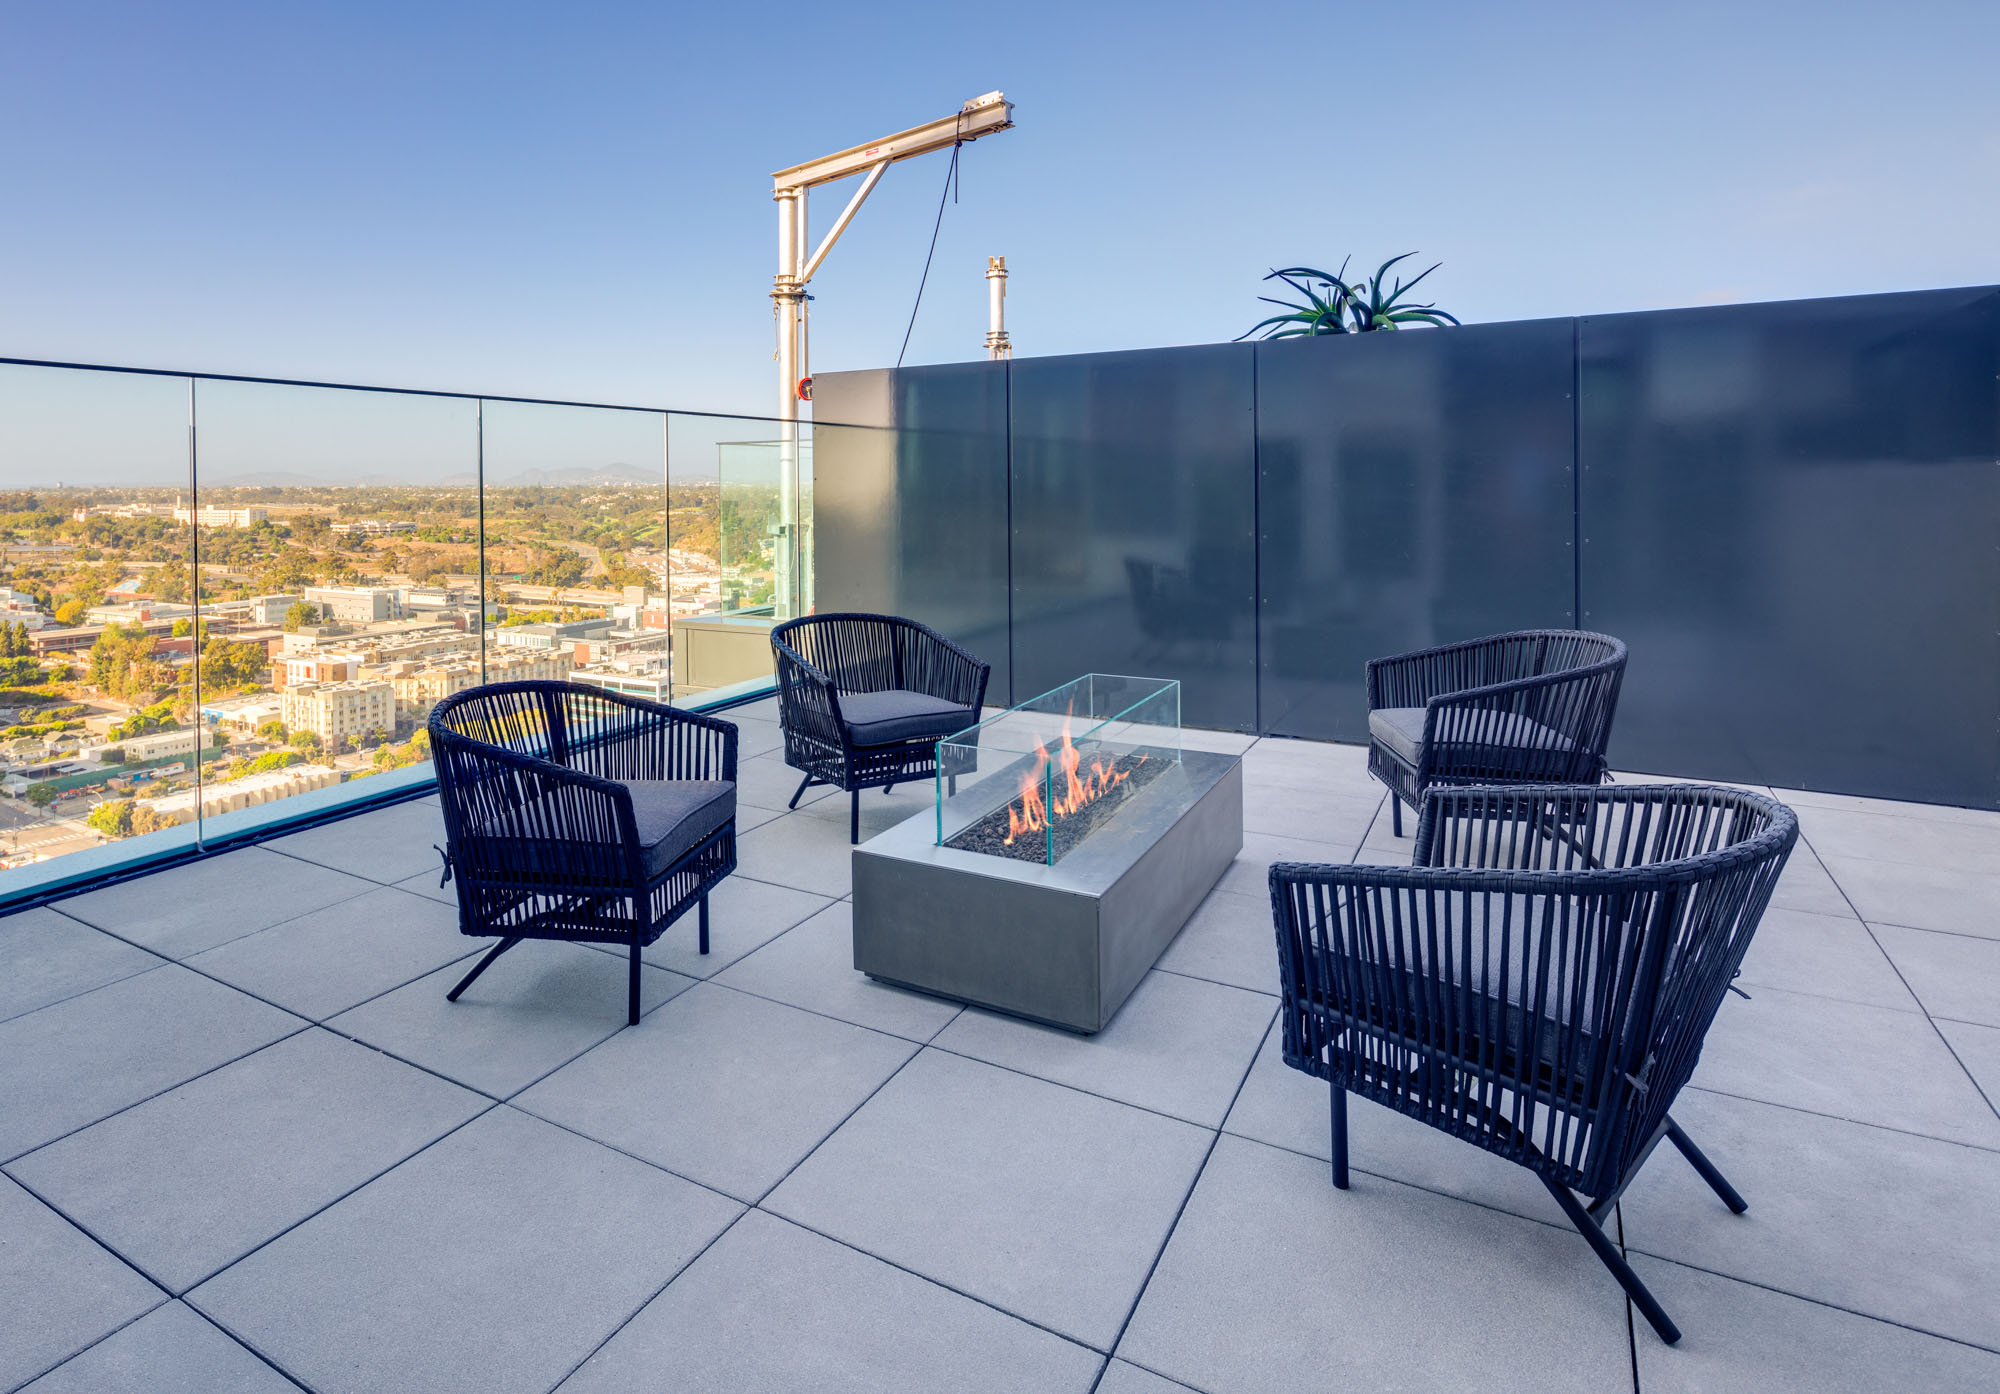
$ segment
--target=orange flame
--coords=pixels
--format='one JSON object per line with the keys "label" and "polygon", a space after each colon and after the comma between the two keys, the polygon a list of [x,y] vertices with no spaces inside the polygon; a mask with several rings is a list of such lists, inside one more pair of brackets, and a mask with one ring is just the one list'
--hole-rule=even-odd
{"label": "orange flame", "polygon": [[[1082,757],[1071,741],[1071,712],[1065,718],[1059,754],[1052,758],[1045,745],[1037,743],[1035,768],[1023,778],[1019,801],[1008,805],[1008,833],[1003,845],[1013,845],[1017,838],[1047,830],[1053,821],[1077,813],[1129,778],[1130,771],[1115,771],[1115,764],[1093,757],[1087,773],[1081,773]],[[1052,763],[1057,766],[1053,797],[1044,794],[1045,778]]]}

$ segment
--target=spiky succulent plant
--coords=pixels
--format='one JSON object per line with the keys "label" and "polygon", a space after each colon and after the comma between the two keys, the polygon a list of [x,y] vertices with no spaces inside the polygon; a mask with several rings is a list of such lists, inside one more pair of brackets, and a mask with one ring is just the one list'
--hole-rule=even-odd
{"label": "spiky succulent plant", "polygon": [[1297,337],[1397,329],[1414,324],[1438,326],[1459,324],[1456,317],[1427,304],[1405,303],[1405,299],[1421,280],[1439,267],[1437,263],[1405,284],[1399,276],[1389,285],[1390,269],[1415,253],[1405,253],[1384,263],[1373,276],[1347,282],[1345,259],[1337,274],[1306,267],[1274,269],[1264,280],[1279,279],[1306,298],[1304,305],[1260,295],[1259,299],[1282,307],[1288,312],[1259,322],[1238,339],[1262,332],[1264,338]]}

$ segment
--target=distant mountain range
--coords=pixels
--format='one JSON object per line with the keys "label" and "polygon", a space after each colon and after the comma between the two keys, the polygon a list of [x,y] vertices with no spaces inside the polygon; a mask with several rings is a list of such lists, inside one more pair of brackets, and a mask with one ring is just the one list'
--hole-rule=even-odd
{"label": "distant mountain range", "polygon": [[[414,481],[398,476],[373,474],[335,480],[285,471],[256,471],[235,475],[202,478],[203,488],[228,488],[409,487],[413,484],[470,488],[478,482],[474,473],[458,472],[430,480]],[[597,485],[649,485],[661,482],[662,472],[618,461],[601,466],[577,466],[528,470],[487,481],[493,487],[571,487]]]}

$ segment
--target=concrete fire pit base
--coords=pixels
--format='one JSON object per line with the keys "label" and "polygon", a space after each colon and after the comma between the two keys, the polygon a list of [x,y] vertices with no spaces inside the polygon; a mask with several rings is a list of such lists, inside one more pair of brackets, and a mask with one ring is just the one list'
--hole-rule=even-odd
{"label": "concrete fire pit base", "polygon": [[1237,757],[1188,750],[1177,767],[1152,780],[1104,826],[1051,867],[938,846],[935,814],[924,812],[853,851],[853,966],[880,980],[1086,1033],[1098,1032],[1112,1016],[1242,849],[1242,775]]}

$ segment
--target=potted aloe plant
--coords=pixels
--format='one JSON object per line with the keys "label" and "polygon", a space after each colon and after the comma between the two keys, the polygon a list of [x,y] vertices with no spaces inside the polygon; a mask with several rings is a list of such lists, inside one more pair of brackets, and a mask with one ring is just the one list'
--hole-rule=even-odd
{"label": "potted aloe plant", "polygon": [[1373,276],[1347,282],[1345,259],[1337,274],[1306,267],[1274,269],[1263,280],[1279,279],[1306,299],[1304,305],[1260,295],[1261,300],[1283,307],[1287,312],[1254,324],[1239,340],[1263,330],[1263,338],[1296,337],[1399,329],[1409,325],[1458,325],[1456,317],[1429,304],[1406,303],[1406,298],[1423,279],[1442,264],[1435,264],[1405,284],[1399,276],[1389,285],[1391,268],[1416,253],[1405,253],[1384,263]]}

